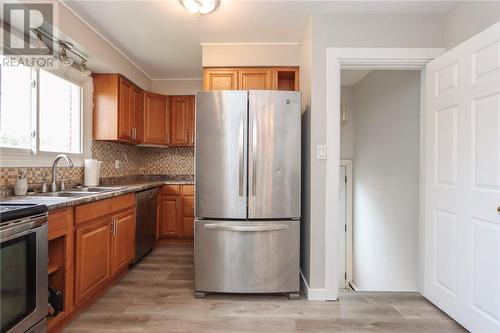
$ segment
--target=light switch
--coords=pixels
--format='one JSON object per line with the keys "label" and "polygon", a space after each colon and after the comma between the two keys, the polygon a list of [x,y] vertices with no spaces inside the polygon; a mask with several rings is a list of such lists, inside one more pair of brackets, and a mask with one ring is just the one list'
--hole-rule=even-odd
{"label": "light switch", "polygon": [[326,153],[327,155],[326,149],[326,145],[317,145],[317,159],[320,160],[326,160]]}

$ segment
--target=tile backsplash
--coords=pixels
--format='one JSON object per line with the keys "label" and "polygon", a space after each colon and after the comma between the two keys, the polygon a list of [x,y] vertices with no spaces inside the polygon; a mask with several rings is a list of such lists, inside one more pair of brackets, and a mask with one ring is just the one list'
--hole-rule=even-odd
{"label": "tile backsplash", "polygon": [[[139,147],[109,142],[95,141],[92,148],[92,158],[102,161],[101,170],[101,177],[105,178],[110,177],[137,175],[170,174],[194,174],[194,147],[170,147],[166,148],[148,147]],[[115,165],[116,161],[119,161],[120,167],[116,170]]]}
{"label": "tile backsplash", "polygon": [[[170,147],[166,148],[150,147],[140,147],[110,142],[94,141],[92,147],[92,158],[102,161],[101,170],[101,178],[105,178],[140,175],[190,175],[194,174],[194,147]],[[28,184],[37,191],[45,179],[48,183],[51,181],[51,167],[42,167],[38,168],[28,167],[11,168],[9,167],[0,167],[0,196],[9,195],[13,193],[13,187],[22,169],[27,172]],[[66,179],[69,186],[79,183],[83,184],[84,172],[84,167],[78,167],[70,168],[62,166],[58,168],[58,179]],[[116,161],[119,161],[119,168],[115,168]]]}

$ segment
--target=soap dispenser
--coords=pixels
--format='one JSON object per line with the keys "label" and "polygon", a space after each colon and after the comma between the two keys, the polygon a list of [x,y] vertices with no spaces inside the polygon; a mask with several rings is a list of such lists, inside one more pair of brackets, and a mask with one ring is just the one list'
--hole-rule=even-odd
{"label": "soap dispenser", "polygon": [[21,196],[26,195],[28,189],[27,178],[27,172],[23,169],[20,174],[20,175],[16,181],[14,188],[14,194],[17,196]]}

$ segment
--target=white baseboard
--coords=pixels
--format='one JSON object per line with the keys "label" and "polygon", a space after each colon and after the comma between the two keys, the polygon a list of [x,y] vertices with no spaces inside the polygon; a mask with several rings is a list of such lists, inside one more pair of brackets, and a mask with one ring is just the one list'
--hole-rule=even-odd
{"label": "white baseboard", "polygon": [[308,284],[302,272],[303,271],[300,271],[300,275],[302,280],[302,283],[304,287],[304,291],[306,295],[308,300],[315,301],[325,301],[326,299],[326,289],[315,289],[309,288]]}

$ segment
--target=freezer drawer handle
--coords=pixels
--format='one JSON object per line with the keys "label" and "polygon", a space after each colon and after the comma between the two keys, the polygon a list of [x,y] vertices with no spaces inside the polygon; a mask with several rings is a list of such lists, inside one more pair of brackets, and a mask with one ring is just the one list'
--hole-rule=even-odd
{"label": "freezer drawer handle", "polygon": [[251,232],[257,232],[274,231],[285,230],[289,229],[289,226],[285,224],[277,224],[262,226],[244,226],[240,225],[236,226],[232,226],[223,224],[206,224],[204,227],[205,229],[220,230],[234,231]]}

